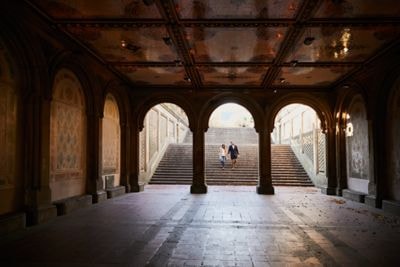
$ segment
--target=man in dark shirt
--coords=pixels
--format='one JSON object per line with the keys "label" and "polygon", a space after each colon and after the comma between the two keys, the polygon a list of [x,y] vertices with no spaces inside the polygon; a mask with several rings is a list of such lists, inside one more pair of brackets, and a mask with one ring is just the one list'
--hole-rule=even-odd
{"label": "man in dark shirt", "polygon": [[239,154],[238,148],[231,140],[230,145],[228,149],[228,153],[230,156],[232,164],[232,169],[235,168],[236,168],[237,159]]}

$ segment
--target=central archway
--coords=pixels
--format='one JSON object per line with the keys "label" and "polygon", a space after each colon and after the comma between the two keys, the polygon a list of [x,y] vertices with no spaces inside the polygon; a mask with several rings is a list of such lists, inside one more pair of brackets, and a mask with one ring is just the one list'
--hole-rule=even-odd
{"label": "central archway", "polygon": [[209,185],[257,185],[259,173],[258,170],[258,135],[254,128],[254,119],[250,112],[242,106],[234,103],[227,103],[221,105],[214,110],[209,119],[209,127],[205,136],[205,169],[206,183]]}

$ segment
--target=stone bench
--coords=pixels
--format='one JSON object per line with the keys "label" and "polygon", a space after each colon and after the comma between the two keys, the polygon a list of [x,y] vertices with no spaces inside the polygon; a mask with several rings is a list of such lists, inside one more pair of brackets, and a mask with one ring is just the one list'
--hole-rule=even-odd
{"label": "stone bench", "polygon": [[358,202],[363,203],[365,202],[365,198],[366,194],[364,193],[359,192],[348,189],[344,189],[342,193],[343,197],[350,200]]}
{"label": "stone bench", "polygon": [[92,196],[90,195],[83,195],[81,196],[76,196],[60,200],[54,202],[57,208],[57,214],[58,216],[68,214],[73,211],[76,210],[86,207],[88,207],[92,205]]}
{"label": "stone bench", "polygon": [[385,212],[387,212],[400,216],[400,202],[398,201],[387,200],[383,200],[382,203],[382,207]]}
{"label": "stone bench", "polygon": [[22,213],[18,213],[7,215],[5,215],[0,217],[0,235],[2,235],[19,230],[24,229],[26,226],[26,217],[25,213],[20,212]]}
{"label": "stone bench", "polygon": [[124,193],[125,195],[126,190],[124,186],[115,186],[117,187],[107,188],[106,190],[107,194],[107,198],[112,198],[123,195]]}

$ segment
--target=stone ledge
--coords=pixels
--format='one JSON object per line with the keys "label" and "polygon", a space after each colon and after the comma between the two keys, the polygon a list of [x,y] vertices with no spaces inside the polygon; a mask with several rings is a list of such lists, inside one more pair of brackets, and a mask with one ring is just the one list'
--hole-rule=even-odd
{"label": "stone ledge", "polygon": [[344,189],[343,192],[343,197],[350,200],[362,203],[366,202],[365,201],[365,195],[367,194],[359,192],[348,189]]}
{"label": "stone ledge", "polygon": [[115,186],[117,187],[109,188],[105,191],[107,191],[107,198],[112,198],[123,195],[124,193],[125,195],[126,190],[124,186]]}
{"label": "stone ledge", "polygon": [[92,196],[93,198],[93,203],[99,203],[103,202],[107,200],[107,195],[106,191],[98,191]]}
{"label": "stone ledge", "polygon": [[381,202],[380,204],[378,200],[377,200],[375,195],[366,195],[365,198],[365,204],[372,207],[377,208],[381,208]]}
{"label": "stone ledge", "polygon": [[337,193],[336,188],[328,187],[321,187],[320,190],[321,188],[321,192],[322,194],[331,195],[336,195]]}
{"label": "stone ledge", "polygon": [[383,200],[382,203],[382,207],[385,212],[387,212],[400,216],[400,202],[398,201],[387,200]]}
{"label": "stone ledge", "polygon": [[0,217],[0,235],[2,235],[26,228],[26,217],[25,213],[14,213],[16,214],[5,215]]}
{"label": "stone ledge", "polygon": [[83,195],[81,196],[77,196],[60,200],[54,202],[57,208],[57,214],[58,216],[68,214],[73,211],[76,210],[86,207],[88,207],[92,205],[92,196],[90,195]]}
{"label": "stone ledge", "polygon": [[207,193],[207,185],[203,184],[204,185],[191,185],[190,189],[190,193],[193,194],[203,194]]}
{"label": "stone ledge", "polygon": [[259,194],[269,195],[273,195],[274,193],[274,187],[272,186],[257,186],[256,188],[256,192]]}

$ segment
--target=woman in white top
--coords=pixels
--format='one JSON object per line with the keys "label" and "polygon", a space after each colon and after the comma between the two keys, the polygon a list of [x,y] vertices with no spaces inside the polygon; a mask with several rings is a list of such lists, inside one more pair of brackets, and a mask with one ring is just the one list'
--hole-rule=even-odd
{"label": "woman in white top", "polygon": [[219,161],[220,159],[222,169],[224,169],[226,158],[227,151],[226,150],[225,144],[224,145],[223,143],[219,149]]}

